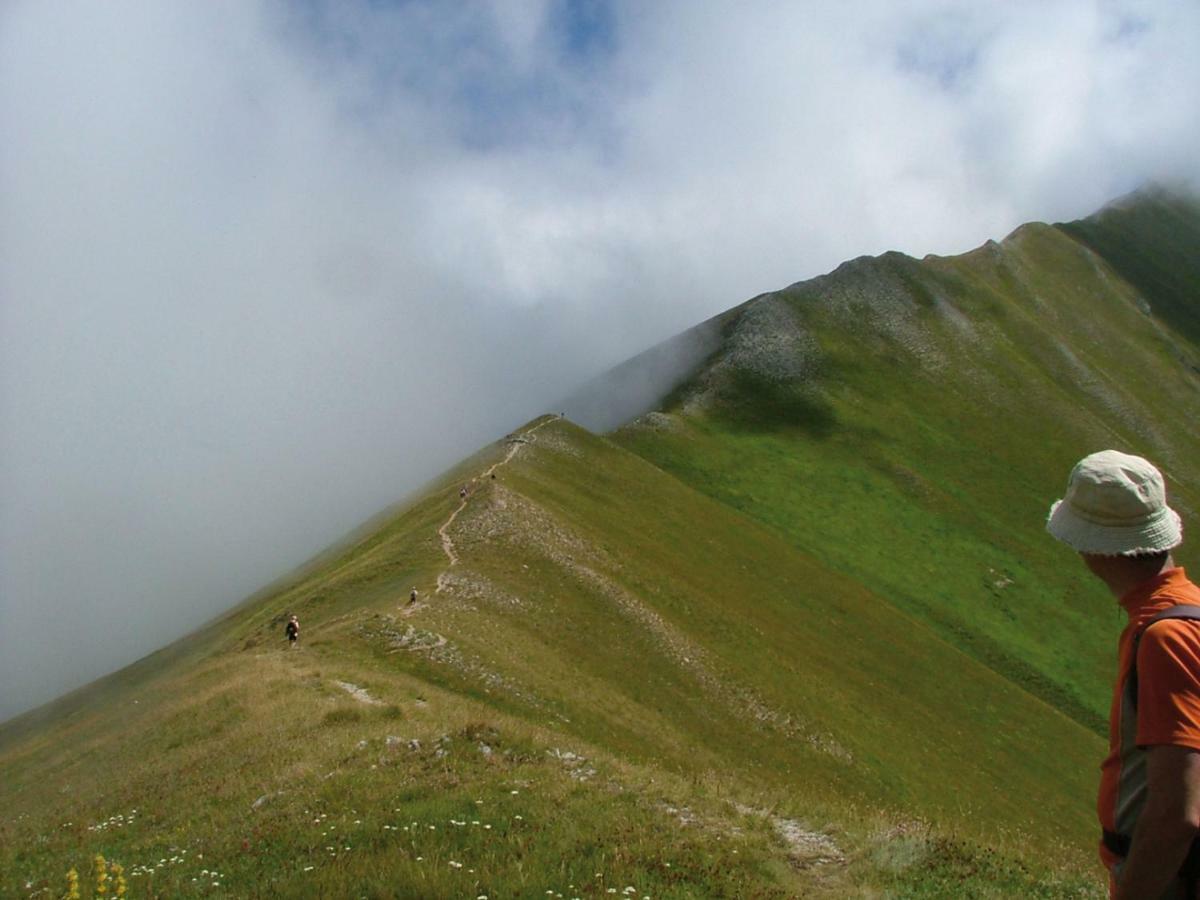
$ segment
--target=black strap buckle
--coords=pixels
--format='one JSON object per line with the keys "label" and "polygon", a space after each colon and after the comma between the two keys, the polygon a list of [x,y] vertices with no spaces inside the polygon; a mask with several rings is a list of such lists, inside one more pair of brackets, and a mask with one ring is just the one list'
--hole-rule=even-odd
{"label": "black strap buckle", "polygon": [[1130,848],[1131,840],[1129,836],[1124,835],[1104,829],[1103,832],[1102,842],[1105,848],[1114,854],[1123,858],[1127,856]]}
{"label": "black strap buckle", "polygon": [[[1200,878],[1200,835],[1191,844],[1187,855],[1179,872],[1180,876],[1192,880]],[[1132,839],[1126,835],[1104,830],[1102,841],[1103,845],[1112,853],[1123,858],[1128,856]]]}

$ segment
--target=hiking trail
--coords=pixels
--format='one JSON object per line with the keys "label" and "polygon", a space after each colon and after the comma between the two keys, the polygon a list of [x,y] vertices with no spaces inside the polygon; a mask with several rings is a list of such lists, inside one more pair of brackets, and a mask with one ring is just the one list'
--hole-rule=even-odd
{"label": "hiking trail", "polygon": [[[469,491],[446,521],[439,527],[438,532],[442,547],[448,559],[448,565],[438,576],[434,593],[438,594],[444,590],[449,569],[457,564],[459,560],[449,530],[458,516],[466,507],[473,493]],[[482,472],[474,481],[487,482],[497,469],[509,463],[524,444],[535,442],[534,433],[550,422],[558,420],[561,416],[555,415],[543,420],[526,431],[510,435],[507,440],[510,446],[505,456]]]}

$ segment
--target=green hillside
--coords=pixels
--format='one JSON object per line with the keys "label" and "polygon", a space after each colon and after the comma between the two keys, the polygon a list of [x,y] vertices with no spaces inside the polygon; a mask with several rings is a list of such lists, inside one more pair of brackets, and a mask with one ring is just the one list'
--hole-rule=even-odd
{"label": "green hillside", "polygon": [[[688,354],[686,334],[668,348],[692,367],[661,407],[605,438],[559,418],[543,417],[480,453],[331,552],[184,641],[48,706],[0,726],[0,896],[63,896],[72,866],[91,897],[96,853],[122,866],[129,896],[283,897],[1103,897],[1091,810],[1118,616],[1111,601],[1041,526],[1076,458],[1105,445],[1142,452],[1161,462],[1185,518],[1200,510],[1197,346],[1186,330],[1187,283],[1168,280],[1169,316],[1119,254],[1140,240],[1158,247],[1155,215],[1105,213],[1083,224],[1027,227],[959,258],[860,258],[827,275],[751,301],[698,328],[706,352]],[[281,626],[293,611],[304,625],[299,649],[286,649]],[[605,389],[637,378],[629,367]],[[1171,201],[1188,222],[1196,207]]]}
{"label": "green hillside", "polygon": [[[1136,204],[1061,228],[1033,224],[963,256],[917,260],[894,253],[847,263],[833,273],[756,299],[725,316],[723,347],[675,393],[665,409],[621,430],[617,440],[699,490],[766,525],[794,546],[878,593],[956,647],[1095,732],[1104,734],[1113,641],[1123,624],[1109,596],[1043,530],[1044,517],[1075,460],[1108,446],[1156,459],[1169,478],[1173,502],[1189,520],[1200,510],[1200,383],[1200,348],[1172,325],[1200,307],[1200,279],[1191,279],[1190,308],[1177,280],[1165,317],[1118,272],[1124,256],[1112,262],[1069,236],[1099,228],[1108,246],[1119,248],[1157,242],[1159,195],[1150,196],[1148,213]],[[1191,231],[1168,218],[1172,232],[1191,241],[1159,244],[1158,266],[1192,266],[1200,247],[1200,206],[1177,199],[1169,208]],[[1179,554],[1184,564],[1196,559],[1194,545]]]}
{"label": "green hillside", "polygon": [[[221,874],[204,892],[303,894],[310,890],[407,896],[531,896],[575,884],[578,896],[601,896],[616,882],[650,896],[784,896],[911,888],[966,876],[1055,896],[1081,877],[1053,874],[1052,860],[1086,872],[1088,764],[1099,748],[1098,738],[965,656],[882,598],[795,549],[778,535],[612,444],[562,420],[546,419],[527,428],[521,441],[494,447],[324,567],[181,646],[94,687],[30,734],[11,722],[2,761],[6,799],[3,871],[22,885],[84,864],[93,853],[155,870],[130,883],[160,891],[201,890],[199,855]],[[288,610],[306,623],[302,650],[285,651],[278,636]],[[480,475],[446,533],[458,562],[450,566],[438,532],[458,507],[457,485]],[[426,596],[415,608],[405,604],[411,582]]]}
{"label": "green hillside", "polygon": [[[1154,316],[1190,342],[1193,349],[1200,345],[1200,307],[1196,302],[1197,287],[1200,283],[1200,258],[1195,251],[1200,242],[1200,223],[1195,198],[1159,188],[1139,192],[1110,205],[1093,217],[1061,226],[1066,232],[1094,250],[1125,280],[1139,291],[1152,307]],[[1200,362],[1193,356],[1187,361],[1195,372]]]}

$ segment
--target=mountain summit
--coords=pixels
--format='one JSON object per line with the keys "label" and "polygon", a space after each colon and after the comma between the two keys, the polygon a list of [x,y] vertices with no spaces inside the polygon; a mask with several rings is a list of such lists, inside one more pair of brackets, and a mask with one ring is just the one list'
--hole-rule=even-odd
{"label": "mountain summit", "polygon": [[[1199,206],[1189,198],[1154,191],[1066,225],[1031,224],[960,257],[860,257],[823,276],[751,300],[623,366],[575,398],[569,409],[622,426],[603,437],[558,416],[541,417],[490,446],[320,560],[201,631],[115,675],[0,727],[0,893],[65,892],[67,870],[119,863],[132,896],[644,897],[941,896],[1103,897],[1091,809],[1118,621],[1109,599],[1041,528],[1073,461],[1102,446],[1142,453],[1162,464],[1175,505],[1189,522],[1200,512],[1200,347]],[[282,627],[291,613],[302,623],[298,647],[288,650]]]}

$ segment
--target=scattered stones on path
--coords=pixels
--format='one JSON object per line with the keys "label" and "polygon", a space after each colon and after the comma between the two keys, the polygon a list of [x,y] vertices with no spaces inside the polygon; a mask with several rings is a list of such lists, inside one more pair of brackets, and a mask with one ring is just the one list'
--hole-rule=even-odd
{"label": "scattered stones on path", "polygon": [[797,820],[776,816],[766,810],[747,806],[739,803],[734,806],[741,814],[759,817],[769,821],[778,837],[787,849],[789,861],[797,868],[811,868],[820,866],[845,864],[846,859],[844,854],[830,836],[821,832],[810,830],[801,822]]}
{"label": "scattered stones on path", "polygon": [[821,833],[807,830],[797,820],[775,817],[771,817],[771,823],[776,833],[788,848],[789,860],[799,868],[845,863],[844,854],[829,836]]}
{"label": "scattered stones on path", "polygon": [[364,688],[349,682],[338,681],[334,681],[333,684],[346,692],[359,702],[370,705],[381,705],[383,702],[375,698]]}
{"label": "scattered stones on path", "polygon": [[[448,567],[437,578],[435,593],[441,593],[447,586],[448,569],[456,565],[459,561],[453,541],[449,534],[449,530],[458,516],[466,507],[472,493],[468,491],[461,498],[460,503],[438,530],[442,548],[448,559]],[[503,459],[493,464],[481,473],[479,480],[486,481],[492,477],[498,468],[509,463],[522,446],[535,441],[534,435],[539,429],[561,417],[556,415],[545,419],[526,431],[508,437],[509,449]]]}

